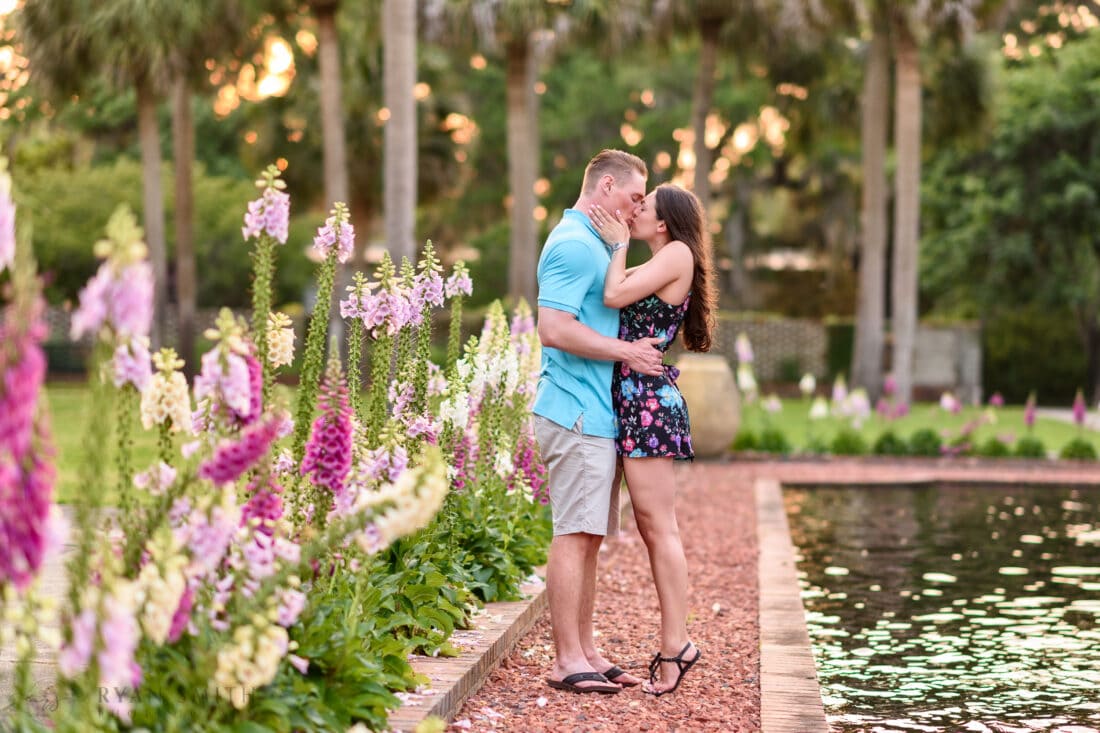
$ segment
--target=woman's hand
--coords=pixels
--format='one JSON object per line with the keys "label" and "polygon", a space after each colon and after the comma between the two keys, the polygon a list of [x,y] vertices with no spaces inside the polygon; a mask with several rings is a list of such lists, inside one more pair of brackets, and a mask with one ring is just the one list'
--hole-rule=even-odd
{"label": "woman's hand", "polygon": [[630,238],[629,226],[622,220],[620,212],[616,211],[614,217],[596,203],[588,210],[590,219],[603,240],[608,244],[614,244],[622,242],[628,242]]}

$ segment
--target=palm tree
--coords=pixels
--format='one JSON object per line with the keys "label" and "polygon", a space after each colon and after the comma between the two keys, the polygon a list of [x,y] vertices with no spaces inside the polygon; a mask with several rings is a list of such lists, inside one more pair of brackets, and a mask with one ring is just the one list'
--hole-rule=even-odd
{"label": "palm tree", "polygon": [[348,198],[348,181],[346,147],[343,113],[339,37],[336,25],[336,18],[341,0],[309,0],[309,5],[318,24],[318,58],[320,78],[320,114],[322,123],[325,206],[326,212],[336,200],[346,202]]}
{"label": "palm tree", "polygon": [[541,157],[537,98],[534,89],[541,60],[563,36],[583,33],[598,37],[605,48],[616,48],[641,24],[640,0],[586,0],[582,2],[565,2],[561,0],[448,0],[444,6],[437,0],[429,7],[430,15],[446,22],[431,25],[447,28],[449,44],[461,50],[478,50],[504,60],[506,74],[507,142],[511,234],[509,254],[508,292],[510,296],[534,302],[536,295],[536,269],[538,254],[538,225],[534,217],[537,200],[535,190]]}
{"label": "palm tree", "polygon": [[414,92],[417,66],[416,51],[416,4],[405,0],[385,0],[383,8],[384,68],[384,103],[390,114],[384,129],[384,201],[386,241],[394,262],[400,262],[402,257],[416,260],[415,218],[417,194],[417,113]]}
{"label": "palm tree", "polygon": [[28,0],[19,12],[19,27],[33,72],[60,96],[80,94],[92,76],[105,75],[120,88],[131,88],[135,93],[143,175],[143,222],[156,282],[155,311],[152,338],[155,345],[163,340],[167,297],[167,265],[159,130],[156,115],[158,101],[168,76],[167,50],[175,29],[172,20],[179,4],[171,0],[150,0],[140,3],[122,0]]}
{"label": "palm tree", "polygon": [[192,169],[195,156],[194,127],[191,104],[194,89],[205,84],[207,73],[205,66],[206,59],[224,57],[242,49],[249,41],[248,29],[258,14],[259,7],[247,0],[192,0],[178,5],[171,56],[172,91],[171,96],[175,186],[175,276],[177,307],[177,350],[185,360],[184,368],[189,376],[194,373],[196,301],[197,290],[194,243],[194,215]]}
{"label": "palm tree", "polygon": [[889,118],[888,106],[890,53],[888,31],[883,13],[876,6],[869,31],[871,36],[866,48],[861,106],[862,200],[858,295],[851,377],[852,384],[864,387],[873,400],[879,398],[882,382],[885,308],[885,278],[887,235],[887,186],[885,166]]}

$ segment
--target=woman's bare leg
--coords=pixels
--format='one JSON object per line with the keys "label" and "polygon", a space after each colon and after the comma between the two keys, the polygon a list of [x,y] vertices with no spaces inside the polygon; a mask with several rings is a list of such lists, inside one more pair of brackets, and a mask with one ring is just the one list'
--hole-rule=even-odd
{"label": "woman's bare leg", "polygon": [[[686,628],[687,610],[687,566],[675,514],[676,484],[672,458],[624,458],[625,473],[636,523],[647,548],[661,611],[661,656],[676,657],[689,642]],[[675,663],[662,663],[659,679],[650,686],[654,693],[669,689],[675,684],[679,671]],[[699,651],[692,649],[684,654],[685,661],[693,660]]]}

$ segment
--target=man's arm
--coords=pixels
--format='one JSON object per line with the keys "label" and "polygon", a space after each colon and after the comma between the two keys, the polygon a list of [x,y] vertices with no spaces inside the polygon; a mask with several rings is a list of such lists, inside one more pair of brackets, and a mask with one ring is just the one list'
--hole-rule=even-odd
{"label": "man's arm", "polygon": [[538,310],[538,335],[543,346],[556,348],[583,358],[605,361],[621,361],[638,373],[657,376],[663,373],[662,359],[664,354],[654,346],[661,340],[651,337],[629,342],[604,336],[580,322],[569,312],[541,306]]}

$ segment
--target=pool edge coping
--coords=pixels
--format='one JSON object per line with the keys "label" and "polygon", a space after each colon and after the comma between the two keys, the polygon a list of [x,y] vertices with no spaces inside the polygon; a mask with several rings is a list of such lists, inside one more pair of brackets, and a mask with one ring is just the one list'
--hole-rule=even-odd
{"label": "pool edge coping", "polygon": [[754,483],[758,549],[758,611],[760,658],[760,717],[762,733],[827,733],[828,729],[797,577],[794,548],[782,499],[782,482],[777,478],[757,478]]}

